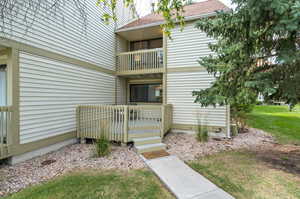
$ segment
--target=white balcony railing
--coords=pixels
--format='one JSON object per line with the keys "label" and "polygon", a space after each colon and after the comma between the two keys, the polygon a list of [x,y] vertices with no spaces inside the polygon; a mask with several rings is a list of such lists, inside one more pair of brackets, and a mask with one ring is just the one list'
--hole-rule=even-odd
{"label": "white balcony railing", "polygon": [[144,50],[136,51],[121,53],[117,55],[117,69],[116,67],[117,72],[121,73],[123,72],[127,73],[136,72],[160,72],[163,68],[163,50],[162,48],[158,48],[156,49]]}

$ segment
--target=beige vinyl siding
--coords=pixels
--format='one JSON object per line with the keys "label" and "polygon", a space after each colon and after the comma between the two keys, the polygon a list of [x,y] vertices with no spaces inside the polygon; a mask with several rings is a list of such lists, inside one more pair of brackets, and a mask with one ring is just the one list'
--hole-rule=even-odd
{"label": "beige vinyl siding", "polygon": [[126,87],[127,87],[126,79],[122,77],[117,77],[117,94],[116,92],[117,98],[117,102],[115,102],[119,105],[123,105],[127,104],[126,101],[127,103],[126,95],[127,97],[126,93],[127,91]]}
{"label": "beige vinyl siding", "polygon": [[[123,77],[117,77],[116,86],[117,84],[116,89],[117,89],[116,92],[117,97],[116,98],[116,103],[120,105],[122,105],[126,104],[127,100],[126,98],[127,86],[126,79]],[[117,50],[116,54],[122,53],[123,52],[127,52],[128,50],[128,41],[120,36],[118,35],[116,35],[116,43],[117,45],[116,52]]]}
{"label": "beige vinyl siding", "polygon": [[136,20],[136,18],[133,14],[132,9],[131,11],[130,7],[125,7],[124,2],[125,1],[117,1],[116,11],[117,19],[117,28],[120,28],[125,25],[133,21],[134,20]]}
{"label": "beige vinyl siding", "polygon": [[116,35],[116,41],[117,47],[116,51],[117,49],[117,54],[120,53],[124,52],[128,52],[129,51],[128,42],[127,40],[123,38],[119,35]]}
{"label": "beige vinyl siding", "polygon": [[202,108],[200,104],[194,103],[195,97],[192,96],[192,92],[196,90],[204,89],[210,87],[210,83],[215,79],[206,72],[178,72],[174,73],[168,73],[167,78],[167,104],[173,104],[173,123],[178,124],[198,125],[198,119],[202,119],[206,125],[212,126],[225,127],[226,125],[226,107],[216,107],[218,108],[210,107]]}
{"label": "beige vinyl siding", "polygon": [[[226,123],[227,119],[226,114],[226,107],[208,107],[202,108],[200,104],[194,103],[195,97],[191,96],[193,91],[208,88],[214,80],[214,77],[205,71],[192,72],[184,71],[179,71],[175,72],[168,72],[167,77],[167,104],[173,104],[173,124],[193,125],[197,125],[200,119],[206,125],[211,126],[226,127]],[[208,46],[209,43],[214,43],[215,41],[207,37],[206,34],[195,28],[195,23],[190,21],[184,28],[183,32],[180,31],[180,27],[176,27],[172,32],[172,40],[168,39],[167,42],[167,68],[173,68],[200,67],[199,63],[197,61],[200,57],[204,57],[208,55],[212,54]]]}
{"label": "beige vinyl siding", "polygon": [[[4,30],[4,33],[0,33],[1,36],[43,49],[91,63],[109,69],[113,69],[115,64],[114,49],[114,24],[107,25],[101,20],[104,10],[96,6],[95,1],[86,1],[87,5],[86,11],[87,13],[87,25],[85,29],[81,22],[83,22],[73,1],[66,1],[66,4],[62,7],[62,11],[56,13],[50,13],[45,11],[44,4],[36,16],[30,15],[28,17],[28,21],[30,22],[35,19],[34,23],[27,29],[24,20],[24,10],[21,10],[10,26],[7,21],[6,27],[11,27]],[[46,0],[41,3],[45,4]]]}
{"label": "beige vinyl siding", "polygon": [[208,44],[216,41],[207,37],[205,33],[195,28],[195,23],[188,23],[184,28],[183,32],[180,31],[180,27],[177,26],[172,32],[172,40],[168,39],[167,42],[168,54],[167,58],[168,68],[181,67],[194,67],[199,66],[198,59],[199,61],[199,57],[204,57],[212,53],[208,47]]}
{"label": "beige vinyl siding", "polygon": [[115,95],[115,79],[113,76],[92,70],[86,69],[76,65],[73,65],[21,52],[20,55],[20,140],[21,144],[27,143],[47,138],[68,132],[75,131],[76,122],[75,117],[75,107],[80,104],[113,104]]}

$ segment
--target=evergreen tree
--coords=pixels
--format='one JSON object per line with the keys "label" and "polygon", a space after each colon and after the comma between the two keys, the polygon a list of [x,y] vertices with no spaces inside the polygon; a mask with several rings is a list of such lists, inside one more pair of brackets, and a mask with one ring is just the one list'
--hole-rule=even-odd
{"label": "evergreen tree", "polygon": [[210,44],[210,48],[215,54],[199,60],[200,65],[206,68],[209,73],[214,75],[216,79],[211,88],[192,92],[196,97],[196,101],[203,106],[230,104],[233,110],[233,114],[250,111],[252,106],[255,102],[259,93],[263,94],[266,100],[273,100],[284,101],[293,106],[299,102],[300,98],[300,0],[234,0],[233,2],[237,5],[237,9],[224,13],[219,13],[215,18],[203,18],[196,23],[196,27],[207,33],[207,35],[217,40],[217,44]]}

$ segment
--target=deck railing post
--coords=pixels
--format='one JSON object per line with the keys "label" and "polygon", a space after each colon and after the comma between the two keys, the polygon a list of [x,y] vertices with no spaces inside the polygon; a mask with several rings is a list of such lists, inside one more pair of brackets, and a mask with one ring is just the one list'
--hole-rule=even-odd
{"label": "deck railing post", "polygon": [[11,106],[3,106],[5,107],[0,107],[0,159],[8,157],[10,154],[11,156],[11,150],[13,142],[12,141],[13,136],[11,130],[13,125],[12,121],[13,109]]}
{"label": "deck railing post", "polygon": [[165,111],[165,105],[162,105],[161,108],[161,118],[162,116],[161,121],[161,133],[160,137],[163,138],[165,130],[165,116],[166,118]]}
{"label": "deck railing post", "polygon": [[128,121],[129,123],[128,118],[129,113],[128,110],[128,106],[124,106],[124,138],[123,142],[126,143],[128,142]]}
{"label": "deck railing post", "polygon": [[13,111],[11,107],[8,107],[7,118],[7,132],[6,137],[7,135],[7,141],[6,139],[8,150],[8,154],[12,153],[11,152],[12,144],[13,144],[12,142],[13,136],[11,132],[12,132],[12,124],[13,126],[12,117]]}

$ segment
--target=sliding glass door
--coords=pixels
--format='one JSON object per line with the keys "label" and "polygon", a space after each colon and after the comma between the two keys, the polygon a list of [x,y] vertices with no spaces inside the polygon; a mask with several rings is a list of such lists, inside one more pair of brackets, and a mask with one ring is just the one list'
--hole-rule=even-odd
{"label": "sliding glass door", "polygon": [[129,88],[130,88],[130,102],[133,103],[162,103],[162,85],[159,83],[155,83],[153,84],[131,84]]}

